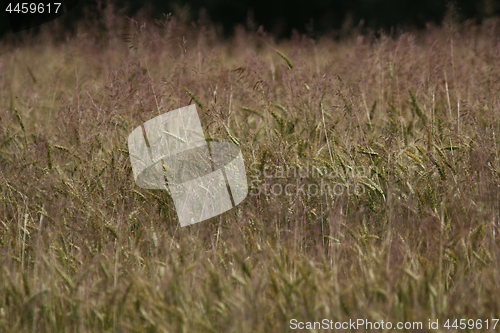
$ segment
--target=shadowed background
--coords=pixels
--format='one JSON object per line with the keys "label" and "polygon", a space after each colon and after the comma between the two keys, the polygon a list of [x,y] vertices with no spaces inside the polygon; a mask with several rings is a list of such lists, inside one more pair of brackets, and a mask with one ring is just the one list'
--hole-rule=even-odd
{"label": "shadowed background", "polygon": [[[165,14],[170,13],[188,22],[210,21],[218,25],[220,31],[226,36],[233,35],[235,25],[242,25],[252,30],[260,27],[280,37],[289,37],[294,28],[300,32],[306,32],[311,35],[327,33],[360,25],[375,30],[397,28],[424,28],[426,23],[432,22],[438,24],[442,21],[449,7],[453,6],[460,21],[474,19],[479,22],[486,18],[500,14],[500,2],[496,0],[458,0],[454,1],[438,0],[413,1],[409,0],[376,0],[332,1],[322,0],[300,1],[296,0],[288,1],[283,0],[271,1],[190,0],[166,1],[121,0],[111,1],[81,0],[71,12],[63,17],[61,28],[73,29],[76,23],[86,16],[99,16],[103,8],[110,2],[124,15],[132,17],[140,11],[146,11],[153,17],[160,18]],[[3,9],[0,14],[0,37],[10,30],[9,22]],[[5,8],[9,1],[4,0]]]}

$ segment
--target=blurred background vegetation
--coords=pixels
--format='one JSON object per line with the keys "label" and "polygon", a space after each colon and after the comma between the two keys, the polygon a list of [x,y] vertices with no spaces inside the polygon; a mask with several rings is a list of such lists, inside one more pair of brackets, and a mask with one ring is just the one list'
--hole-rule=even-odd
{"label": "blurred background vegetation", "polygon": [[[440,24],[450,7],[453,7],[459,21],[474,20],[479,23],[486,18],[500,15],[500,0],[457,0],[453,1],[439,0],[355,0],[351,1],[333,0],[316,0],[302,1],[294,0],[258,1],[204,0],[151,1],[137,0],[117,0],[112,3],[122,14],[131,17],[143,10],[157,19],[169,13],[188,22],[201,23],[209,21],[217,25],[221,33],[228,36],[233,34],[235,26],[242,25],[251,30],[256,30],[262,26],[263,30],[270,32],[279,37],[289,37],[295,28],[298,32],[312,35],[336,32],[358,26],[378,31],[382,29],[387,30],[402,28],[422,28],[429,23]],[[80,0],[75,8],[62,19],[65,29],[74,29],[76,23],[86,17],[99,16],[110,1],[104,0]],[[3,9],[0,14],[0,37],[9,32],[9,21]],[[9,0],[4,0],[5,7]]]}

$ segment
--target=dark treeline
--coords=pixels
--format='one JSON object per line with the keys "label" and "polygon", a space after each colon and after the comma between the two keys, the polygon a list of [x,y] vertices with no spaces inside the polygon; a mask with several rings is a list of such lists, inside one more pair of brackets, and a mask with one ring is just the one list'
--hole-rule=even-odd
{"label": "dark treeline", "polygon": [[[131,17],[144,9],[155,18],[160,18],[165,14],[170,13],[187,22],[203,20],[211,22],[221,27],[224,35],[228,36],[232,34],[236,25],[242,25],[250,29],[258,29],[261,25],[264,30],[281,37],[288,37],[294,28],[302,33],[321,34],[360,25],[375,30],[384,29],[388,31],[392,28],[422,28],[429,22],[440,24],[451,6],[459,21],[474,19],[479,22],[488,17],[500,15],[500,0],[353,0],[349,1],[335,0],[257,0],[253,1],[243,0],[181,0],[171,1],[149,0],[113,0],[113,5],[122,14]],[[100,11],[110,1],[102,0],[80,0],[75,8],[63,17],[64,27],[70,29],[87,14],[98,15]],[[0,36],[9,31],[9,23],[4,9],[0,15]],[[4,0],[5,8],[10,0]]]}
{"label": "dark treeline", "polygon": [[500,15],[500,0],[494,0],[349,0],[259,0],[253,1],[213,0],[209,1],[197,0],[179,1],[173,6],[166,3],[159,5],[163,11],[190,11],[193,20],[207,13],[212,21],[222,24],[225,34],[231,34],[235,25],[242,24],[250,28],[255,28],[262,25],[265,30],[281,36],[288,36],[294,28],[301,32],[314,31],[320,33],[328,32],[346,27],[356,26],[361,23],[365,27],[377,30],[381,28],[388,31],[392,28],[423,28],[428,21],[439,25],[452,5],[458,20],[475,19],[479,22],[485,18]]}

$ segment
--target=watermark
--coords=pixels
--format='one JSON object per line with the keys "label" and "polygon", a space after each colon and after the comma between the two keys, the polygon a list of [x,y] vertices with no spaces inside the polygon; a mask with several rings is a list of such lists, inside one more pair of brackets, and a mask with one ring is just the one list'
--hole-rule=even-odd
{"label": "watermark", "polygon": [[158,116],[146,122],[132,131],[128,138],[129,153],[135,182],[141,188],[167,190],[167,185],[171,194],[181,226],[185,226],[203,221],[229,210],[243,201],[248,193],[248,187],[243,157],[240,149],[236,144],[227,142],[211,142],[207,144],[195,105],[190,105]]}
{"label": "watermark", "polygon": [[[290,327],[292,330],[297,329],[316,330],[325,329],[334,330],[332,329],[341,330],[357,330],[361,329],[368,330],[389,330],[393,329],[400,330],[404,329],[409,330],[423,330],[423,322],[398,322],[393,324],[392,322],[383,320],[379,321],[371,321],[364,319],[359,319],[340,322],[328,319],[323,319],[320,321],[315,321],[311,322],[309,321],[303,322],[296,319],[290,319]],[[428,328],[432,328],[430,324]]]}
{"label": "watermark", "polygon": [[298,196],[300,195],[309,197],[326,196],[334,196],[351,195],[360,196],[366,193],[366,181],[378,173],[378,168],[375,166],[333,166],[327,167],[323,165],[311,165],[308,160],[304,165],[299,165],[275,166],[269,165],[261,167],[260,163],[252,163],[250,167],[252,172],[250,176],[250,196],[257,196],[261,195],[272,196]]}
{"label": "watermark", "polygon": [[459,329],[463,330],[467,329],[472,330],[490,329],[495,330],[500,319],[493,318],[491,319],[461,319],[448,319],[445,321],[437,319],[433,320],[429,319],[425,322],[419,321],[414,321],[394,322],[381,320],[379,321],[374,321],[366,319],[359,319],[344,321],[336,321],[328,319],[323,319],[319,321],[300,321],[296,319],[289,320],[290,325],[290,329],[311,330],[366,330],[364,331],[373,330],[399,330],[423,331],[424,327],[428,330],[440,330],[444,328],[448,330],[452,329],[456,330]]}
{"label": "watermark", "polygon": [[3,5],[4,3],[3,9],[7,16],[12,30],[15,33],[35,27],[58,18],[67,13],[78,4],[79,0],[60,0],[50,1],[52,0],[20,1],[4,0]]}

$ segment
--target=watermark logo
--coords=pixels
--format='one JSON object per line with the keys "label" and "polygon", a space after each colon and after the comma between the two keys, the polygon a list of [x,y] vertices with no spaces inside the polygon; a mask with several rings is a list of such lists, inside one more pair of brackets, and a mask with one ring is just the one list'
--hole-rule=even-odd
{"label": "watermark logo", "polygon": [[190,105],[158,116],[146,122],[132,131],[128,138],[129,153],[135,182],[139,187],[147,189],[170,189],[181,227],[203,221],[229,210],[243,201],[248,193],[248,187],[243,157],[240,149],[237,145],[227,142],[212,142],[208,145],[205,138],[195,105]]}

